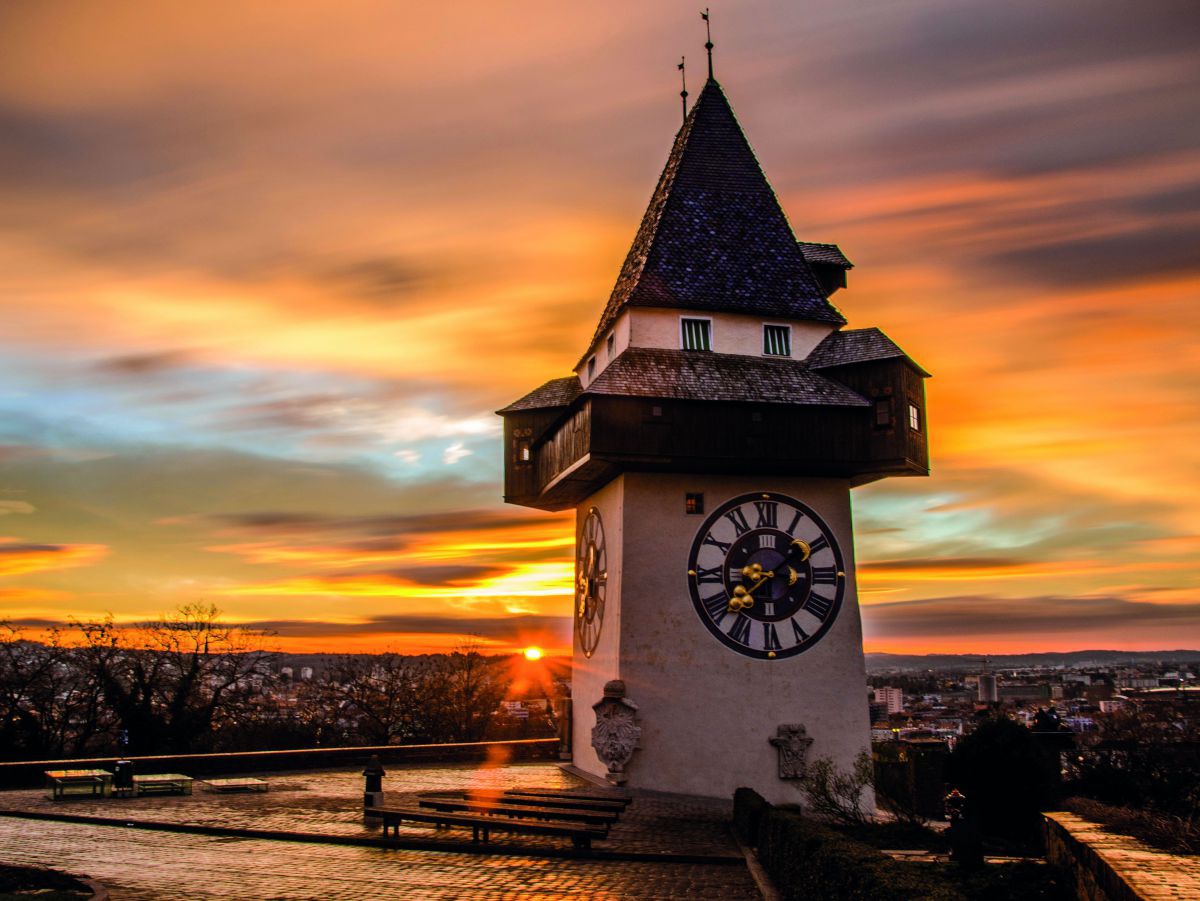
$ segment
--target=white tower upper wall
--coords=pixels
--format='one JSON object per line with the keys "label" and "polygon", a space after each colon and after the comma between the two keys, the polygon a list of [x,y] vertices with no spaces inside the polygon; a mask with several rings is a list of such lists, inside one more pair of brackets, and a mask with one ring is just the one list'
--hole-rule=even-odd
{"label": "white tower upper wall", "polygon": [[[721,312],[707,312],[643,307],[626,309],[597,344],[593,353],[584,360],[576,371],[584,388],[628,347],[678,349],[682,347],[682,319],[701,319],[710,321],[711,352],[764,357],[764,325],[785,325],[790,327],[791,359],[804,360],[822,340],[836,329],[832,324],[805,320],[766,319],[756,315]],[[611,353],[608,341],[612,337]]]}

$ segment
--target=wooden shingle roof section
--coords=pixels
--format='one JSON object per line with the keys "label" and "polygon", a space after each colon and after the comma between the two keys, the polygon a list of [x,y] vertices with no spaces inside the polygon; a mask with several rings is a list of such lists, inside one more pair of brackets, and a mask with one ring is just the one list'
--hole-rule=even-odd
{"label": "wooden shingle roof section", "polygon": [[773,360],[749,356],[651,348],[630,348],[613,361],[586,389],[585,394],[628,396],[685,400],[839,406],[868,406],[869,402],[856,392],[837,382],[807,369],[802,363],[790,360]]}
{"label": "wooden shingle roof section", "polygon": [[593,345],[627,306],[678,308],[697,311],[746,313],[776,318],[813,320],[841,325],[846,320],[827,299],[718,82],[709,79],[681,128],[592,340]]}
{"label": "wooden shingle roof section", "polygon": [[844,269],[853,268],[853,264],[846,257],[838,245],[834,244],[800,241],[798,245],[806,260],[811,264],[819,264],[835,266]]}
{"label": "wooden shingle roof section", "polygon": [[832,333],[819,344],[808,357],[807,364],[810,369],[818,370],[859,363],[899,358],[906,359],[924,378],[930,375],[880,329],[872,327],[861,329],[836,331]]}
{"label": "wooden shingle roof section", "polygon": [[501,415],[514,412],[556,408],[569,406],[580,394],[582,390],[579,378],[574,375],[567,377],[555,379],[547,382],[533,391],[496,412]]}

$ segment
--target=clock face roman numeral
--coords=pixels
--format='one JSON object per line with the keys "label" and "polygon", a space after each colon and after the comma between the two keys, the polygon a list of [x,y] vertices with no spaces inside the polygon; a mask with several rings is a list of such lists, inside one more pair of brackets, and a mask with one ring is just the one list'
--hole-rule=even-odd
{"label": "clock face roman numeral", "polygon": [[822,534],[812,540],[809,544],[811,554],[815,554],[824,549],[830,546],[826,536]]}
{"label": "clock face roman numeral", "polygon": [[752,620],[743,613],[739,613],[730,628],[728,634],[731,639],[739,644],[745,645],[749,644],[749,637]]}
{"label": "clock face roman numeral", "polygon": [[764,649],[768,651],[779,651],[783,646],[780,644],[775,624],[771,622],[765,622],[762,624]]}
{"label": "clock face roman numeral", "polygon": [[758,535],[758,541],[759,549],[775,549],[777,545],[777,535],[773,533],[762,533]]}
{"label": "clock face roman numeral", "polygon": [[778,520],[778,503],[767,501],[755,501],[754,505],[758,514],[756,528],[776,528]]}
{"label": "clock face roman numeral", "polygon": [[824,620],[829,613],[833,605],[833,600],[812,592],[802,606],[803,609],[811,613],[819,619]]}
{"label": "clock face roman numeral", "polygon": [[819,584],[836,585],[838,578],[838,572],[836,567],[813,567],[812,572],[812,579],[814,584]]}
{"label": "clock face roman numeral", "polygon": [[702,603],[709,616],[715,624],[719,625],[725,617],[728,611],[728,597],[723,593],[719,593],[703,599]]}
{"label": "clock face roman numeral", "polygon": [[729,520],[734,526],[736,533],[739,537],[750,529],[748,522],[740,507],[734,507],[725,514],[725,518]]}
{"label": "clock face roman numeral", "polygon": [[722,580],[720,573],[722,567],[718,566],[710,569],[701,568],[696,571],[696,581],[699,583],[720,583]]}
{"label": "clock face roman numeral", "polygon": [[797,645],[801,645],[809,640],[809,636],[797,622],[793,617],[790,621],[797,644]]}
{"label": "clock face roman numeral", "polygon": [[799,523],[803,516],[802,512],[796,509],[794,516],[785,531],[790,535],[794,535],[796,527]]}
{"label": "clock face roman numeral", "polygon": [[718,541],[710,532],[705,537],[702,543],[708,545],[717,547],[722,554],[727,554],[732,544]]}

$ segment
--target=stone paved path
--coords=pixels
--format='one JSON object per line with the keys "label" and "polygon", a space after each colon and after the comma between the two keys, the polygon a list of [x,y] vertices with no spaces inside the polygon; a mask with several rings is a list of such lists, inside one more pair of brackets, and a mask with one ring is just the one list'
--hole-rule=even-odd
{"label": "stone paved path", "polygon": [[733,900],[759,898],[746,867],[723,864],[623,863],[386,850],[207,837],[96,826],[0,818],[0,860],[17,864],[51,866],[97,878],[110,887],[114,901],[172,901],[176,899],[225,899],[252,901],[311,899],[528,899],[546,901],[557,898],[618,899],[660,899],[687,898]]}
{"label": "stone paved path", "polygon": [[[380,832],[364,827],[361,816],[362,778],[359,770],[264,774],[271,786],[266,794],[214,794],[197,781],[193,796],[157,796],[133,799],[49,801],[40,790],[0,791],[0,809],[225,827],[353,836],[378,836]],[[627,852],[646,852],[715,857],[740,857],[726,825],[731,812],[727,803],[651,795],[637,798],[604,840],[596,842],[597,849]],[[487,768],[468,765],[395,768],[384,778],[388,802],[414,803],[420,791],[472,788],[512,788],[537,786],[561,789],[595,789],[554,764],[520,764]],[[430,826],[402,826],[401,837],[468,844],[471,834],[466,830],[433,831]],[[492,844],[510,847],[565,847],[563,838],[496,835]]]}

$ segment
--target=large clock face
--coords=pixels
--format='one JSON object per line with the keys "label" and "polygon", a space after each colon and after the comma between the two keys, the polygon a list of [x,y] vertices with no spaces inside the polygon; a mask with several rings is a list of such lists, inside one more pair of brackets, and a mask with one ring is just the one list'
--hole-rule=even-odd
{"label": "large clock face", "polygon": [[807,649],[821,639],[838,617],[846,583],[841,552],[830,529],[809,507],[780,493],[760,492],[735,497],[715,510],[700,527],[689,554],[687,579],[695,609],[708,630],[726,646],[746,656],[767,659],[790,657]]}
{"label": "large clock face", "polygon": [[582,650],[587,657],[591,657],[597,646],[603,622],[607,577],[607,558],[603,526],[598,510],[592,507],[584,521],[577,544],[575,611],[576,628]]}

